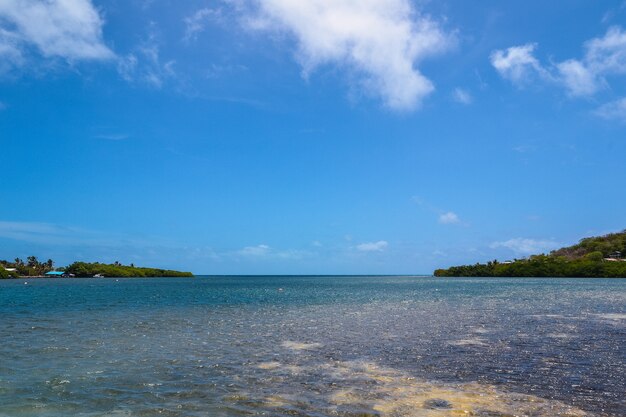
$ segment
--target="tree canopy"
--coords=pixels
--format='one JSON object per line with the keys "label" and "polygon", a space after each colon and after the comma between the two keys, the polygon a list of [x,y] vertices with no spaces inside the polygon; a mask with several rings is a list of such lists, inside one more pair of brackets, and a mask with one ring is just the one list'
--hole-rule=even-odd
{"label": "tree canopy", "polygon": [[578,244],[553,251],[549,254],[534,255],[524,259],[501,263],[496,260],[483,264],[479,263],[472,265],[455,266],[447,269],[437,269],[433,275],[443,277],[626,277],[626,261],[612,258],[620,253],[626,255],[626,231],[601,236],[584,238]]}
{"label": "tree canopy", "polygon": [[[193,277],[192,273],[164,269],[137,267],[133,264],[126,266],[118,262],[111,264],[97,263],[75,262],[67,267],[61,268],[56,268],[57,271],[62,271],[69,275],[71,274],[77,277],[92,277],[96,275],[100,275],[106,277]],[[0,279],[10,278],[20,276],[27,277],[42,276],[51,271],[55,270],[54,265],[54,261],[50,259],[44,262],[40,262],[35,256],[30,256],[24,261],[18,257],[12,262],[4,260],[0,260]],[[15,269],[16,272],[7,271],[5,268]]]}

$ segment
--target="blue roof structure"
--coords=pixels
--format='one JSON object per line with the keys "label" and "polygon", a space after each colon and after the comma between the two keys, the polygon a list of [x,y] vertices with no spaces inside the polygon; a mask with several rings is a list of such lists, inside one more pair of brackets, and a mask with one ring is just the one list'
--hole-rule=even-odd
{"label": "blue roof structure", "polygon": [[44,275],[51,276],[61,276],[65,274],[64,272],[60,271],[52,271],[48,272]]}

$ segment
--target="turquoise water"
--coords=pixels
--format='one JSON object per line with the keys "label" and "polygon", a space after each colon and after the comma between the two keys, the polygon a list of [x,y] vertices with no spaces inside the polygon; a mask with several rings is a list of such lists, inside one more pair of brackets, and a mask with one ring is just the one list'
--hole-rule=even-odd
{"label": "turquoise water", "polygon": [[49,279],[0,281],[0,416],[336,416],[355,417],[394,416],[622,416],[626,415],[626,280],[448,279],[409,277],[201,277],[194,279]]}

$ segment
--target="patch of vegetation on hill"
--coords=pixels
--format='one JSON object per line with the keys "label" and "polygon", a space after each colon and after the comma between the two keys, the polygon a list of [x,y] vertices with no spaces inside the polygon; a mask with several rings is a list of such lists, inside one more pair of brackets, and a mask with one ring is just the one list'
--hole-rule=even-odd
{"label": "patch of vegetation on hill", "polygon": [[580,259],[589,254],[595,252],[600,252],[606,259],[616,252],[621,252],[622,254],[626,254],[626,230],[619,233],[613,233],[597,237],[582,238],[578,244],[553,251],[550,255],[554,257],[562,256],[569,260]]}
{"label": "patch of vegetation on hill", "polygon": [[96,275],[100,275],[106,277],[193,277],[192,272],[183,272],[171,270],[152,268],[135,267],[134,265],[126,266],[119,263],[109,264],[97,263],[75,262],[67,267],[64,271],[68,274],[72,274],[78,277],[92,277]]}
{"label": "patch of vegetation on hill", "polygon": [[73,263],[67,267],[54,268],[54,262],[50,259],[44,262],[39,262],[36,256],[29,256],[25,262],[18,257],[12,262],[4,260],[0,260],[0,279],[16,278],[21,277],[40,277],[51,271],[56,271],[63,272],[66,276],[85,277],[93,277],[97,275],[104,277],[193,277],[192,272],[184,272],[172,270],[153,268],[137,267],[132,264],[127,266],[117,262],[113,264],[77,262]]}
{"label": "patch of vegetation on hill", "polygon": [[456,266],[445,269],[439,269],[434,272],[434,276],[443,277],[598,277],[626,277],[626,262],[620,256],[626,253],[626,231],[618,233],[612,233],[604,236],[584,238],[578,244],[553,251],[548,255],[534,255],[526,259],[516,260],[512,262],[500,262],[496,260],[483,264],[478,263],[473,265]]}

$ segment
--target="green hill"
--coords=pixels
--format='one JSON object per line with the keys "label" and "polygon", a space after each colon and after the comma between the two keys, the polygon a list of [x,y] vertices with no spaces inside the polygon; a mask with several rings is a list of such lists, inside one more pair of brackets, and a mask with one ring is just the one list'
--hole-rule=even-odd
{"label": "green hill", "polygon": [[191,277],[194,275],[190,272],[184,272],[152,268],[135,267],[134,265],[126,266],[119,263],[111,264],[76,262],[64,269],[66,273],[75,275],[77,277],[92,277],[95,275],[100,275],[106,277]]}
{"label": "green hill", "polygon": [[562,256],[570,260],[579,259],[594,252],[598,252],[602,253],[603,257],[607,258],[616,252],[620,252],[626,256],[626,230],[619,233],[613,233],[598,237],[583,238],[578,244],[572,246],[559,249],[550,253],[551,256]]}
{"label": "green hill", "polygon": [[434,276],[445,277],[626,277],[626,262],[622,258],[622,254],[626,255],[626,230],[619,233],[613,233],[602,236],[584,238],[578,244],[556,250],[549,254],[533,255],[528,258],[503,263],[496,260],[482,264],[456,266],[445,269],[439,269],[434,272]]}

